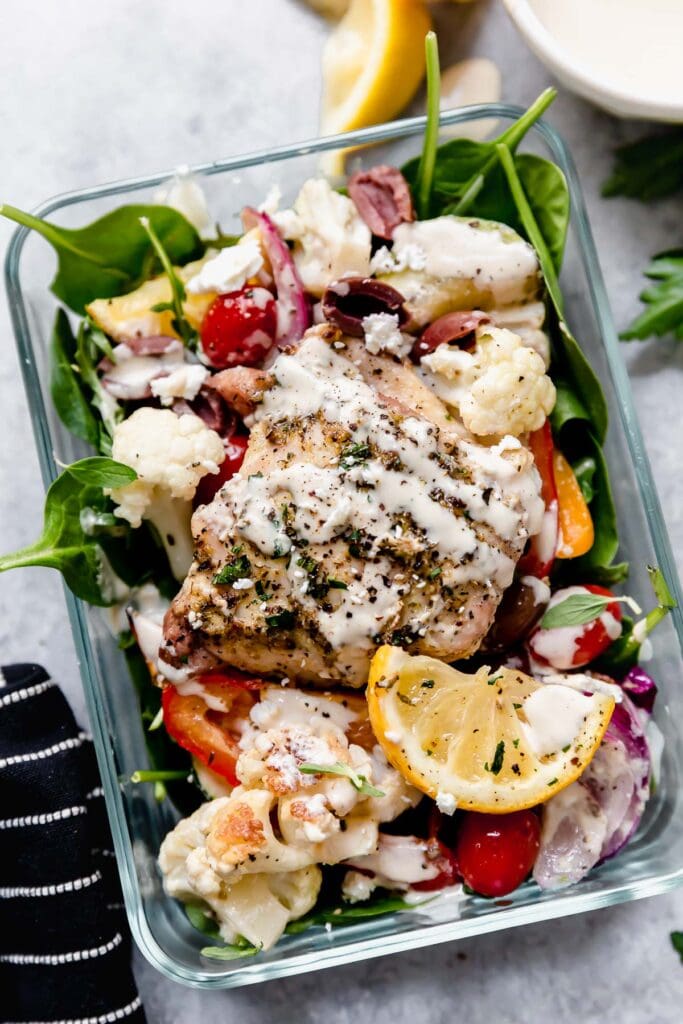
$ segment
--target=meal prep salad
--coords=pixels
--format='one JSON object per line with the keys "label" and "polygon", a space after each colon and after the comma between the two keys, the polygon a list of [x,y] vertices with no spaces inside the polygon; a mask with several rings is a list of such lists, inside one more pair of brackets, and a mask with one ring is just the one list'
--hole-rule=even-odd
{"label": "meal prep salad", "polygon": [[[659,571],[651,569],[655,606],[647,614],[614,588],[626,581],[629,566],[617,562],[616,520],[602,447],[608,422],[601,386],[567,325],[558,280],[569,213],[567,186],[558,167],[516,147],[554,97],[550,90],[493,143],[455,139],[437,147],[438,113],[431,102],[423,153],[400,169],[385,164],[354,172],[341,188],[318,176],[303,182],[290,207],[276,188],[242,211],[243,234],[232,238],[213,230],[198,183],[181,174],[151,206],[124,206],[84,229],[66,230],[4,206],[0,211],[43,235],[58,252],[54,293],[80,317],[75,335],[65,310],[58,311],[52,342],[52,397],[62,421],[98,453],[66,467],[48,491],[44,535],[34,546],[0,559],[0,570],[33,563],[60,568],[76,596],[108,610],[136,681],[153,766],[124,783],[152,782],[160,799],[168,792],[182,815],[161,846],[159,864],[166,892],[184,903],[192,923],[214,939],[204,954],[230,960],[271,948],[285,931],[340,924],[413,905],[441,893],[502,898],[526,881],[547,890],[575,883],[625,845],[638,827],[655,780],[662,739],[651,719],[657,686],[640,665],[651,630],[674,604]],[[428,91],[439,96],[433,53]]]}

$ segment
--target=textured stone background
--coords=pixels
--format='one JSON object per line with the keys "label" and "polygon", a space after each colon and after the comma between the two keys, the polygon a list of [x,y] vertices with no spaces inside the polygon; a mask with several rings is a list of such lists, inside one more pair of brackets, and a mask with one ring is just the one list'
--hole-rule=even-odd
{"label": "textured stone background", "polygon": [[[316,133],[323,23],[297,0],[116,0],[3,0],[0,36],[0,197],[28,209],[53,193],[309,137]],[[136,968],[149,1019],[154,1024],[190,1024],[237,1020],[247,1024],[277,1019],[330,1024],[374,1020],[379,1024],[467,1020],[469,1024],[618,1021],[622,1024],[672,1024],[681,1020],[683,969],[668,945],[668,931],[683,926],[683,892],[596,913],[378,960],[229,993],[201,993],[174,985],[137,957]],[[600,200],[599,185],[609,168],[611,147],[639,131],[563,92],[549,117],[567,140],[578,165],[618,327],[625,325],[636,311],[642,268],[651,253],[683,242],[683,204],[679,198],[647,208],[633,202]],[[61,680],[82,719],[85,713],[59,579],[49,571],[29,570],[0,579],[0,649],[2,660],[40,659]],[[644,431],[679,567],[683,562],[683,485],[680,480],[676,400],[680,394],[683,346],[661,342],[625,348]],[[38,532],[43,495],[4,296],[0,311],[3,357],[0,363],[0,548],[9,551],[32,540]],[[518,38],[499,4],[483,0],[469,9],[436,8],[444,65],[467,53],[493,57],[503,70],[505,100],[526,105],[551,79]],[[5,249],[11,229],[0,222],[0,251]]]}

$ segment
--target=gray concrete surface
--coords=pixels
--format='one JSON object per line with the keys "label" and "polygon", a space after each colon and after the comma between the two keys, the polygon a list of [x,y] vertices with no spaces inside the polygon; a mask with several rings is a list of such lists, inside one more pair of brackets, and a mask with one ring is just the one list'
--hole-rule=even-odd
{"label": "gray concrete surface", "polygon": [[[134,174],[220,157],[315,135],[324,23],[297,0],[116,0],[60,0],[3,0],[0,27],[0,197],[27,209],[55,193]],[[137,957],[136,971],[151,1024],[288,1021],[333,1024],[374,1021],[378,1024],[464,1020],[472,1024],[520,1024],[526,1022],[669,1024],[682,1020],[683,970],[669,946],[668,931],[683,926],[683,892],[580,917],[536,926],[227,993],[202,993],[175,986]],[[636,311],[642,268],[650,254],[683,241],[683,202],[678,198],[647,208],[633,202],[600,200],[599,185],[608,170],[612,146],[638,132],[640,127],[616,121],[564,92],[549,115],[568,142],[578,165],[617,323],[623,327]],[[676,421],[683,369],[683,346],[661,342],[625,348],[644,431],[679,566],[683,566],[683,488]],[[82,719],[85,713],[59,579],[49,571],[29,570],[0,579],[0,654],[3,660],[40,659],[60,679]],[[10,550],[34,539],[41,521],[42,491],[4,296],[0,298],[0,417],[0,548]],[[523,46],[498,3],[482,1],[462,11],[444,3],[436,9],[444,64],[468,53],[493,57],[503,70],[504,99],[526,105],[550,80],[548,73]],[[0,252],[5,249],[11,229],[0,222]]]}

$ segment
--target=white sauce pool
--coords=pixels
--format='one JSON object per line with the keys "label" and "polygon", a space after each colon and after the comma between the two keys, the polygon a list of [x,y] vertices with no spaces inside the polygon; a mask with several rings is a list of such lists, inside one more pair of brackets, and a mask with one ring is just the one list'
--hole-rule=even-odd
{"label": "white sauce pool", "polygon": [[644,98],[680,97],[683,88],[683,62],[681,58],[683,34],[683,3],[679,0],[531,0],[531,6],[544,26],[572,59],[613,86]]}

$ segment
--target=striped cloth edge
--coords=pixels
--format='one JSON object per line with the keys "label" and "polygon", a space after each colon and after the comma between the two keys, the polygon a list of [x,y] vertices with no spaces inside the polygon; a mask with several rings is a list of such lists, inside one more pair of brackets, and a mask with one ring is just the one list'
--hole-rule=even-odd
{"label": "striped cloth edge", "polygon": [[0,676],[0,1020],[5,1024],[143,1024],[146,1020],[130,966],[130,940],[91,738],[78,726],[60,689],[39,665],[16,665],[2,668]]}

